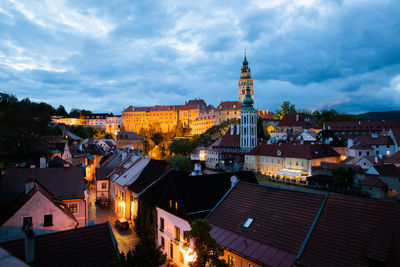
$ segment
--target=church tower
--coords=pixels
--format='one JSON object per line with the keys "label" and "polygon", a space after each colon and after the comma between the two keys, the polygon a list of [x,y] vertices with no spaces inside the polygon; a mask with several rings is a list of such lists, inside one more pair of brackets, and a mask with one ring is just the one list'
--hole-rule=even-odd
{"label": "church tower", "polygon": [[249,84],[246,87],[246,93],[245,97],[243,101],[243,107],[241,111],[240,132],[240,147],[243,152],[248,152],[252,149],[257,146],[257,124],[258,112],[254,108],[254,102],[252,96],[252,91]]}
{"label": "church tower", "polygon": [[246,53],[245,53],[240,75],[238,91],[239,101],[240,102],[242,103],[245,97],[246,91],[246,87],[249,86],[250,86],[250,91],[251,97],[254,97],[253,88],[253,80],[251,77],[251,73],[250,69],[248,65],[248,62],[246,58]]}

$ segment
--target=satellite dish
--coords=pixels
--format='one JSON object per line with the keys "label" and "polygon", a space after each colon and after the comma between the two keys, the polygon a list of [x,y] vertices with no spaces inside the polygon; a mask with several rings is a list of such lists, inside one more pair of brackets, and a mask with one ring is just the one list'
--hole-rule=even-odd
{"label": "satellite dish", "polygon": [[238,179],[235,175],[231,177],[230,180],[232,184],[236,183]]}

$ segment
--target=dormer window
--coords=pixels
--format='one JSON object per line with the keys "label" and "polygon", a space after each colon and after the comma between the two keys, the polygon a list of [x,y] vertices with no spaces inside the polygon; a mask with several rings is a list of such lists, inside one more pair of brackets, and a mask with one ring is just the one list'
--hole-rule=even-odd
{"label": "dormer window", "polygon": [[254,220],[254,218],[251,217],[247,218],[247,219],[243,225],[243,228],[248,229],[250,227]]}

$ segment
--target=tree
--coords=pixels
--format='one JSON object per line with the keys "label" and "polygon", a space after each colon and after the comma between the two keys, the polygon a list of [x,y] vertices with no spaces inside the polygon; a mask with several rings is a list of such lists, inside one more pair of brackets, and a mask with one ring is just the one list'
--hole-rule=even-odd
{"label": "tree", "polygon": [[258,116],[257,121],[257,137],[262,139],[266,139],[266,136],[264,131],[263,122],[262,118]]}
{"label": "tree", "polygon": [[318,125],[322,127],[325,122],[332,122],[337,120],[338,113],[336,110],[332,109],[324,109],[320,110],[317,110],[313,112],[314,119]]}
{"label": "tree", "polygon": [[68,114],[64,107],[65,106],[60,105],[59,106],[55,111],[55,115],[62,116],[68,116]]}
{"label": "tree", "polygon": [[166,256],[161,250],[161,248],[156,246],[155,240],[148,237],[145,237],[140,239],[139,243],[136,245],[135,249],[128,252],[126,256],[123,254],[120,255],[120,260],[111,266],[118,267],[158,267],[163,265],[166,261]]}
{"label": "tree", "polygon": [[191,267],[202,267],[209,266],[224,267],[228,267],[228,264],[222,259],[219,257],[224,255],[224,249],[217,243],[215,239],[210,236],[209,231],[213,228],[203,219],[197,219],[191,223],[191,229],[188,233],[188,238],[193,241],[194,247],[195,257],[195,261],[190,264]]}
{"label": "tree", "polygon": [[292,113],[296,112],[295,105],[290,103],[289,101],[284,101],[282,105],[280,106],[280,110],[276,110],[274,117],[274,119],[278,119],[281,120],[285,114]]}
{"label": "tree", "polygon": [[354,184],[354,175],[351,168],[347,169],[341,168],[338,169],[333,171],[333,184],[336,189],[340,189],[351,188]]}
{"label": "tree", "polygon": [[181,171],[189,172],[193,170],[193,168],[188,157],[187,156],[179,155],[175,155],[171,156],[168,156],[166,160],[170,165],[172,168],[179,167],[177,168]]}
{"label": "tree", "polygon": [[179,139],[175,141],[172,142],[169,147],[170,152],[176,154],[189,155],[195,148],[197,144],[196,143],[196,142],[186,138],[184,139]]}

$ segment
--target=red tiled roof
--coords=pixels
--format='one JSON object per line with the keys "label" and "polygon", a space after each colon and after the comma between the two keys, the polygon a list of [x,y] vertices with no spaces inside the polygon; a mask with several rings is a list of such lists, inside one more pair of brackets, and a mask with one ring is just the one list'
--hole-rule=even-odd
{"label": "red tiled roof", "polygon": [[320,168],[334,170],[341,168],[346,169],[350,169],[354,172],[359,173],[363,173],[363,171],[361,167],[357,165],[347,164],[343,162],[339,163],[323,162],[321,162],[321,165],[316,168]]}
{"label": "red tiled roof", "polygon": [[217,110],[232,109],[241,109],[242,107],[241,103],[238,101],[224,101],[222,102],[218,105]]}
{"label": "red tiled roof", "polygon": [[144,107],[136,107],[130,106],[123,111],[124,112],[139,112],[164,111],[184,110],[199,109],[205,109],[207,108],[205,104],[204,100],[190,100],[184,105],[159,105]]}
{"label": "red tiled roof", "polygon": [[236,148],[240,147],[240,136],[241,135],[237,134],[237,127],[240,127],[240,125],[234,125],[234,130],[232,136],[231,133],[231,128],[232,126],[228,128],[228,129],[224,136],[222,136],[221,140],[218,146],[219,147],[227,147]]}
{"label": "red tiled roof", "polygon": [[328,130],[339,131],[376,131],[387,130],[391,128],[394,129],[399,129],[400,127],[400,121],[347,121],[345,122],[326,122],[324,125],[324,129]]}
{"label": "red tiled roof", "polygon": [[350,149],[365,150],[371,150],[372,148],[371,146],[366,143],[362,141],[357,141],[354,145],[350,147]]}
{"label": "red tiled roof", "polygon": [[[279,249],[287,252],[296,254],[300,248],[302,244],[322,202],[324,195],[320,194],[311,194],[298,191],[286,190],[242,182],[239,182],[229,194],[211,214],[208,219],[210,224],[235,233],[245,238],[249,238],[271,247],[276,251]],[[255,219],[248,229],[244,229],[243,225],[249,216]],[[254,259],[255,248],[241,252],[248,257]]]}
{"label": "red tiled roof", "polygon": [[[116,246],[116,242],[108,222],[102,224],[74,229],[70,230],[35,236],[35,259],[34,266],[107,266],[116,261],[119,256],[118,250]],[[16,240],[0,243],[0,246],[7,250],[10,254],[24,261],[25,260],[24,247],[24,238]]]}
{"label": "red tiled roof", "polygon": [[361,185],[370,186],[383,187],[387,187],[386,183],[385,183],[380,179],[377,177],[372,177],[370,178],[369,178],[359,183]]}
{"label": "red tiled roof", "polygon": [[133,132],[128,131],[124,131],[122,132],[118,132],[117,137],[117,139],[121,140],[124,139],[141,139],[139,140],[143,139],[142,136],[137,134]]}
{"label": "red tiled roof", "polygon": [[[383,266],[400,266],[400,207],[399,203],[338,195],[330,195],[324,207],[321,215],[303,253],[298,262],[300,266],[369,266],[368,258],[388,263]],[[380,238],[375,238],[378,230]]]}
{"label": "red tiled roof", "polygon": [[252,150],[247,154],[252,155],[276,156],[285,157],[289,157],[298,158],[311,159],[329,157],[337,157],[341,156],[329,145],[325,144],[299,144],[297,145],[284,143],[280,145],[278,144],[263,144],[259,145]]}
{"label": "red tiled roof", "polygon": [[391,128],[391,130],[393,134],[395,140],[398,146],[399,145],[400,147],[400,129],[399,129],[400,127],[395,128],[397,129],[393,128]]}
{"label": "red tiled roof", "polygon": [[368,136],[358,136],[355,140],[355,142],[360,141],[365,143],[369,145],[392,145],[394,144],[390,136],[379,136],[375,138],[376,137]]}
{"label": "red tiled roof", "polygon": [[285,115],[279,123],[277,127],[303,127],[304,129],[313,128],[318,128],[318,126],[315,122],[315,121],[310,118],[306,118],[305,114],[303,113],[290,113]]}

